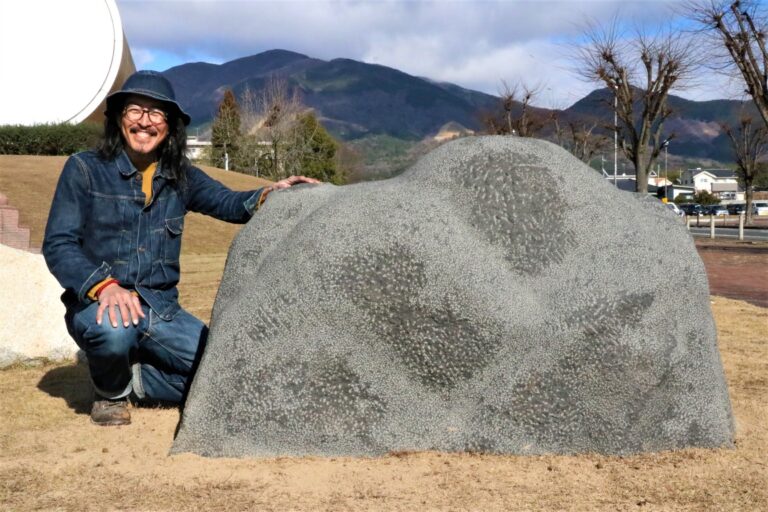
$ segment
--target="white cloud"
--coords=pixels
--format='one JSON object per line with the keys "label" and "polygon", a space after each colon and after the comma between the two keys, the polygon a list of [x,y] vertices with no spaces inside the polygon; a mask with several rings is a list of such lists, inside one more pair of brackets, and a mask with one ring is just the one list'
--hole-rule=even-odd
{"label": "white cloud", "polygon": [[145,48],[140,48],[132,47],[131,50],[131,54],[133,58],[135,65],[137,69],[148,69],[152,68],[156,60],[155,52]]}
{"label": "white cloud", "polygon": [[[390,66],[411,74],[454,83],[493,94],[497,94],[502,79],[512,84],[521,80],[545,86],[538,103],[544,106],[568,106],[594,87],[582,82],[571,71],[563,42],[577,38],[587,19],[607,23],[616,15],[635,24],[654,23],[672,16],[668,10],[680,0],[542,0],[413,1],[399,0],[185,1],[118,0],[124,27],[137,65],[169,66],[193,61],[222,62],[276,48],[295,51],[320,59],[343,57]],[[696,93],[700,97],[717,97],[720,86],[710,92],[703,83]]]}

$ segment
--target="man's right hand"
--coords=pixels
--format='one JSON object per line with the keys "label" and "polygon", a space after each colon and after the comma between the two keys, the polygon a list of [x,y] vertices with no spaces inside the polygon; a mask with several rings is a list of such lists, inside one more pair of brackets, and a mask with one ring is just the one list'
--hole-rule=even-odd
{"label": "man's right hand", "polygon": [[101,325],[104,312],[106,310],[108,314],[110,322],[113,328],[118,328],[116,309],[119,309],[123,322],[124,327],[129,327],[129,317],[135,326],[138,324],[140,318],[145,318],[139,298],[135,294],[115,283],[109,285],[99,293],[99,307],[97,311],[96,320],[97,324]]}

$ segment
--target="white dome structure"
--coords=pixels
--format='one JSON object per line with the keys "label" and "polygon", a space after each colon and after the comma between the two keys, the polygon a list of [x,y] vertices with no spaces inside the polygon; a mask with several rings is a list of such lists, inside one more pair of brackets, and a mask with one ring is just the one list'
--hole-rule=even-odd
{"label": "white dome structure", "polygon": [[56,0],[26,0],[20,1],[0,2],[0,72],[3,78],[0,82],[0,125],[16,124],[27,125],[66,122],[75,124],[88,119],[98,121],[103,120],[104,100],[111,91],[116,90],[135,68],[123,31],[118,9],[114,0],[80,0],[71,2]]}

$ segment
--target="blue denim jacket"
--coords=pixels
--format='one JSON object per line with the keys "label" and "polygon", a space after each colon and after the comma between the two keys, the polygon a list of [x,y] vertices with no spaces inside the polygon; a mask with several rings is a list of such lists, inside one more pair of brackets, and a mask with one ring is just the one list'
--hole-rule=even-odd
{"label": "blue denim jacket", "polygon": [[263,189],[245,192],[234,192],[196,167],[188,166],[186,185],[180,189],[160,162],[154,176],[151,202],[146,206],[141,184],[142,177],[124,152],[111,162],[101,159],[96,152],[88,151],[71,156],[67,161],[60,177],[49,214],[42,250],[49,269],[65,290],[62,299],[68,309],[80,309],[92,302],[86,294],[96,284],[110,276],[117,279],[123,287],[133,290],[163,319],[170,319],[179,310],[177,285],[180,271],[179,259],[185,214],[189,211],[200,212],[231,223],[246,223],[255,211]]}

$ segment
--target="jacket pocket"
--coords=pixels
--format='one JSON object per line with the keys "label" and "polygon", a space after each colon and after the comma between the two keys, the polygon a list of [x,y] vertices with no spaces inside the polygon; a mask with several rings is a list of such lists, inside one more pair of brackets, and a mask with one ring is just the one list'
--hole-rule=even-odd
{"label": "jacket pocket", "polygon": [[165,262],[178,262],[180,253],[182,236],[184,225],[184,216],[170,218],[165,220],[166,235],[164,257]]}

